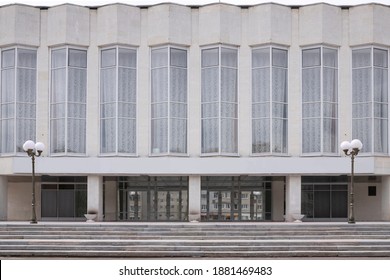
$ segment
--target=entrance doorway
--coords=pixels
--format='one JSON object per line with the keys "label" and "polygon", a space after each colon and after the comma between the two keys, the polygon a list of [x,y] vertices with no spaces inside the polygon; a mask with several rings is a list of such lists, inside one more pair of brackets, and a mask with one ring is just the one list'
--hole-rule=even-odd
{"label": "entrance doorway", "polygon": [[185,221],[188,217],[188,177],[162,177],[141,176],[137,177],[120,177],[118,181],[118,220],[144,221]]}
{"label": "entrance doorway", "polygon": [[258,221],[271,220],[271,181],[265,177],[245,176],[220,176],[216,177],[202,177],[202,195],[201,200],[202,206],[201,221]]}
{"label": "entrance doorway", "polygon": [[346,220],[348,213],[348,185],[345,177],[341,176],[342,177],[302,177],[301,208],[306,220]]}

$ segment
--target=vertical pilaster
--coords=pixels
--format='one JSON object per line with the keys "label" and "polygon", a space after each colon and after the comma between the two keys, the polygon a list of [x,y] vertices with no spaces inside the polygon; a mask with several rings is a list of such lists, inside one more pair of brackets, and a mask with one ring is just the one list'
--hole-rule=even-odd
{"label": "vertical pilaster", "polygon": [[8,186],[7,177],[5,176],[0,176],[0,220],[7,220],[7,208],[8,202],[7,204],[8,198],[7,200],[8,194]]}
{"label": "vertical pilaster", "polygon": [[286,177],[286,220],[289,221],[293,221],[292,214],[301,214],[301,176],[297,175],[291,175]]}
{"label": "vertical pilaster", "polygon": [[201,176],[189,176],[189,221],[200,221],[201,215]]}
{"label": "vertical pilaster", "polygon": [[103,218],[103,177],[101,176],[94,175],[90,175],[89,177],[88,175],[87,186],[87,211],[93,211],[97,212],[98,216],[97,215],[97,220],[102,220]]}

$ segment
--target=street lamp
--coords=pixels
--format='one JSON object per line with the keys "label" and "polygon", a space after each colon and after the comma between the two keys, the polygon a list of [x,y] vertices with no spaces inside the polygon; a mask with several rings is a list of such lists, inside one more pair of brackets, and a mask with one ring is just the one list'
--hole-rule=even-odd
{"label": "street lamp", "polygon": [[23,148],[25,152],[29,155],[28,156],[32,158],[32,218],[30,223],[32,224],[36,224],[37,222],[36,214],[35,201],[35,157],[40,157],[45,147],[43,143],[41,142],[34,143],[32,140],[28,140],[23,144]]}
{"label": "street lamp", "polygon": [[351,224],[355,224],[354,209],[354,159],[362,148],[363,144],[362,143],[359,139],[355,139],[350,142],[346,141],[343,141],[340,146],[340,148],[344,151],[345,155],[350,156],[351,158],[351,175],[350,194],[350,201],[349,214],[348,223]]}

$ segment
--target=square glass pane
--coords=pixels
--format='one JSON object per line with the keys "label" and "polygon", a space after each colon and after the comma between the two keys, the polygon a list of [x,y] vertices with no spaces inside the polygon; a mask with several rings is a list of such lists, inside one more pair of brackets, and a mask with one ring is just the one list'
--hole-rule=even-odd
{"label": "square glass pane", "polygon": [[253,49],[252,52],[252,68],[262,67],[266,67],[270,66],[270,50],[267,46],[267,48],[263,48]]}
{"label": "square glass pane", "polygon": [[221,48],[221,66],[223,66],[237,68],[238,61],[238,57],[237,56],[238,52],[237,49],[223,48]]}
{"label": "square glass pane", "polygon": [[165,47],[165,48],[152,49],[151,54],[151,67],[154,68],[160,67],[164,67],[168,66],[168,48]]}
{"label": "square glass pane", "polygon": [[388,66],[388,54],[387,50],[378,49],[374,48],[374,66],[382,67],[387,68]]}
{"label": "square glass pane", "polygon": [[127,67],[134,68],[135,70],[137,63],[137,51],[133,49],[121,48],[119,48],[118,51],[118,65],[121,67]]}
{"label": "square glass pane", "polygon": [[57,68],[64,67],[67,65],[66,60],[66,49],[64,48],[62,49],[57,49],[52,51],[51,56],[51,68],[53,69]]}
{"label": "square glass pane", "polygon": [[7,68],[16,66],[15,65],[15,49],[8,49],[10,50],[5,50],[1,52],[2,55],[1,60],[2,68]]}
{"label": "square glass pane", "polygon": [[287,68],[288,63],[288,59],[287,50],[285,50],[273,48],[272,51],[272,65],[275,66]]}
{"label": "square glass pane", "polygon": [[323,49],[323,56],[324,66],[332,67],[337,68],[338,66],[338,58],[337,51],[336,49],[324,48]]}
{"label": "square glass pane", "polygon": [[213,48],[211,49],[206,49],[202,50],[202,67],[218,66],[219,64],[219,48]]}
{"label": "square glass pane", "polygon": [[37,58],[37,51],[35,50],[26,49],[18,48],[17,52],[18,56],[18,66],[21,67],[32,68],[36,68]]}
{"label": "square glass pane", "polygon": [[87,51],[83,50],[71,49],[69,49],[69,66],[74,67],[86,68],[87,66]]}
{"label": "square glass pane", "polygon": [[357,49],[352,51],[352,67],[355,68],[364,67],[368,67],[372,65],[371,62],[371,48],[367,48],[363,49]]}
{"label": "square glass pane", "polygon": [[185,50],[173,48],[170,49],[171,53],[170,60],[171,66],[174,66],[186,68],[187,66],[187,51]]}
{"label": "square glass pane", "polygon": [[302,51],[302,63],[303,67],[321,66],[321,49],[319,48],[314,48],[312,49],[307,49]]}
{"label": "square glass pane", "polygon": [[101,51],[101,66],[102,68],[106,67],[115,66],[116,64],[116,49],[114,48],[110,49],[106,49]]}

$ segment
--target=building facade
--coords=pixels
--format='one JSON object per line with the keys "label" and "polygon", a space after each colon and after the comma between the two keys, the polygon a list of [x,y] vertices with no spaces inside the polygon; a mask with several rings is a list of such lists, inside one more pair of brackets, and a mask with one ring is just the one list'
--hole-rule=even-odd
{"label": "building facade", "polygon": [[338,146],[343,141],[358,138],[363,142],[363,149],[355,160],[355,215],[357,221],[390,221],[389,93],[390,7],[376,4],[343,7],[321,4],[293,7],[269,4],[242,7],[224,4],[193,6],[166,4],[140,7],[118,4],[95,7],[86,7],[67,4],[48,8],[14,5],[0,7],[1,96],[0,103],[0,220],[29,220],[31,216],[31,161],[21,147],[27,139],[45,143],[46,149],[35,163],[38,220],[82,220],[87,211],[96,211],[101,221],[291,221],[293,214],[303,213],[306,221],[347,221],[351,163]]}

